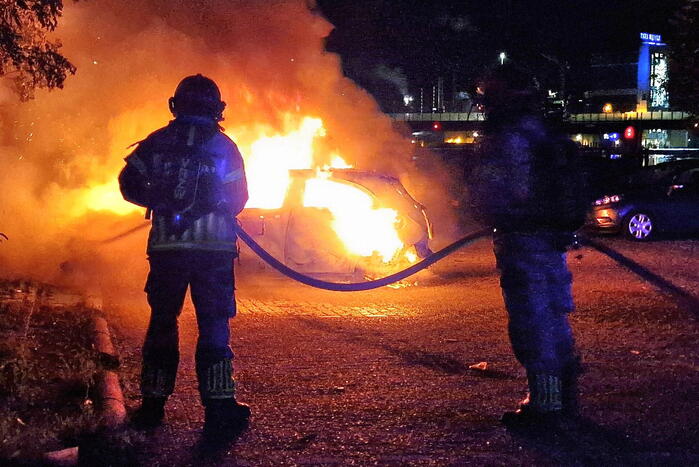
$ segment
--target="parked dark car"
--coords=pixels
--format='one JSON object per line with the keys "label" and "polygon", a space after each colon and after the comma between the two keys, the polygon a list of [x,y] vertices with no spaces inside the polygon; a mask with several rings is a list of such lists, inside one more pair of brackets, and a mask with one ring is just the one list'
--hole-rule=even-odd
{"label": "parked dark car", "polygon": [[668,162],[644,168],[628,177],[619,193],[606,195],[595,201],[588,215],[588,226],[599,232],[620,233],[633,240],[646,241],[655,238],[659,232],[676,233],[699,232],[699,159]]}

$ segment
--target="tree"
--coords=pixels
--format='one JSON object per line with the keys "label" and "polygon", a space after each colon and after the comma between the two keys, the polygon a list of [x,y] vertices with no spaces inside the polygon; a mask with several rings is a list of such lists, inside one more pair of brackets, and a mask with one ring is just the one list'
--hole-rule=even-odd
{"label": "tree", "polygon": [[668,91],[674,106],[679,109],[691,112],[695,115],[699,115],[699,0],[686,0],[673,19],[674,33],[668,41],[669,46],[670,69]]}
{"label": "tree", "polygon": [[48,34],[55,29],[63,10],[63,0],[0,0],[0,75],[11,78],[21,99],[31,99],[36,88],[62,88],[67,75],[75,73],[76,67],[59,52],[61,45],[60,41],[49,39]]}

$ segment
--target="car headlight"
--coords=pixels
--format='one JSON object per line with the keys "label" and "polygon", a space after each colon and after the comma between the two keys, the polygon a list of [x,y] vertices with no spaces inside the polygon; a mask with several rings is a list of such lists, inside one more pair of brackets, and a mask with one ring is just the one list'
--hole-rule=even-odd
{"label": "car headlight", "polygon": [[597,206],[610,204],[615,203],[617,203],[621,201],[622,197],[621,195],[605,195],[605,196],[601,198],[594,201],[594,205]]}

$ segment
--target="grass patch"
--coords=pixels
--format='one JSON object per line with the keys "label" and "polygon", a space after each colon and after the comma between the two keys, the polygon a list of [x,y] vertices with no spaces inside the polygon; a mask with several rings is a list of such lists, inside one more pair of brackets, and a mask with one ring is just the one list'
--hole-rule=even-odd
{"label": "grass patch", "polygon": [[51,302],[51,288],[16,282],[1,282],[0,287],[0,463],[21,463],[37,461],[44,452],[74,445],[82,433],[93,428],[95,417],[91,391],[97,364],[87,328],[94,311],[79,305],[61,306]]}

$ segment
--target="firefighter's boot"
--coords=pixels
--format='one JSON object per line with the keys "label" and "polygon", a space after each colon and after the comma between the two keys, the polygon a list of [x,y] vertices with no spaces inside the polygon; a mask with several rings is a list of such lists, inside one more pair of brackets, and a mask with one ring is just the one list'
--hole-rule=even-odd
{"label": "firefighter's boot", "polygon": [[164,418],[164,407],[168,397],[172,394],[175,382],[177,367],[177,357],[164,363],[153,364],[149,359],[144,358],[141,376],[141,384],[142,404],[136,411],[131,419],[131,423],[135,428],[144,429],[150,429],[161,425]]}
{"label": "firefighter's boot", "polygon": [[144,397],[140,406],[131,418],[131,424],[134,428],[141,429],[151,429],[161,425],[164,418],[164,408],[167,398],[165,397]]}
{"label": "firefighter's boot", "polygon": [[247,427],[251,411],[247,405],[239,403],[235,397],[235,384],[232,376],[232,361],[228,359],[223,359],[208,365],[199,364],[198,369],[199,387],[205,411],[204,436],[211,439],[226,439],[235,436]]}
{"label": "firefighter's boot", "polygon": [[539,428],[543,429],[558,427],[566,415],[563,410],[562,385],[562,379],[560,375],[537,373],[539,374],[528,374],[529,395],[520,404],[519,408],[514,411],[505,412],[501,419],[502,423],[511,429],[524,428]]}
{"label": "firefighter's boot", "polygon": [[210,439],[218,439],[225,440],[236,436],[246,429],[248,425],[251,412],[250,408],[246,404],[240,403],[233,398],[227,399],[213,399],[204,401],[205,407],[204,436]]}

